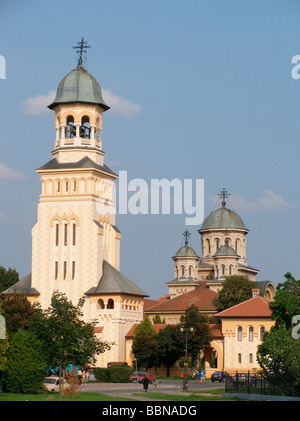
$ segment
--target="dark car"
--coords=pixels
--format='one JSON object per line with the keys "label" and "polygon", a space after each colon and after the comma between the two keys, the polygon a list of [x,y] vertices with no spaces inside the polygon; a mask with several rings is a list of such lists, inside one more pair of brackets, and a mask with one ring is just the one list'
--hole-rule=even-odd
{"label": "dark car", "polygon": [[155,380],[155,376],[152,374],[148,372],[142,371],[135,371],[134,373],[130,375],[130,380],[134,382],[137,382],[142,383],[143,379],[146,377],[149,379],[150,383],[154,382]]}
{"label": "dark car", "polygon": [[222,371],[215,371],[211,376],[211,380],[212,382],[217,381],[221,382],[225,380],[225,378],[226,372]]}

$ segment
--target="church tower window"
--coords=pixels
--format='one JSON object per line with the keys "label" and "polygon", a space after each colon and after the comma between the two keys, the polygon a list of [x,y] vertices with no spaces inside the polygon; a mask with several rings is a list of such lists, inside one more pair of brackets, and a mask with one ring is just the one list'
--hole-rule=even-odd
{"label": "church tower window", "polygon": [[75,261],[72,261],[72,279],[76,278],[75,277]]}
{"label": "church tower window", "polygon": [[107,305],[107,309],[114,309],[114,300],[113,299],[109,299]]}
{"label": "church tower window", "polygon": [[58,222],[55,226],[55,245],[58,246],[59,244],[59,226]]}
{"label": "church tower window", "polygon": [[76,135],[76,128],[74,124],[74,117],[72,116],[68,116],[67,119],[66,124],[67,122],[67,129],[66,138],[71,139],[69,138],[74,138]]}
{"label": "church tower window", "polygon": [[58,277],[58,261],[55,261],[55,281]]}
{"label": "church tower window", "polygon": [[67,246],[68,229],[68,226],[66,222],[64,225],[64,245]]}
{"label": "church tower window", "polygon": [[65,260],[63,263],[63,279],[66,279],[67,273],[67,263]]}
{"label": "church tower window", "polygon": [[90,127],[90,120],[88,116],[83,116],[81,121],[80,132],[80,137],[86,139],[90,139],[91,130]]}

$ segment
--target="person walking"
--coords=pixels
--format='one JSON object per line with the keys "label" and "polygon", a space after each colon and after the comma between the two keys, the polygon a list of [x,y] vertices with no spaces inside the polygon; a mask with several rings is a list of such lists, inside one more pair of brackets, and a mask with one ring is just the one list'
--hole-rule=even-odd
{"label": "person walking", "polygon": [[148,376],[145,376],[142,383],[143,383],[143,386],[145,393],[148,391],[149,382],[150,382],[148,378],[146,377]]}
{"label": "person walking", "polygon": [[205,371],[206,370],[202,369],[200,374],[201,380],[201,384],[204,380],[204,384],[206,382],[205,375]]}
{"label": "person walking", "polygon": [[77,374],[78,376],[78,384],[81,385],[82,383],[82,371],[81,367],[80,367]]}
{"label": "person walking", "polygon": [[196,383],[198,383],[199,375],[199,373],[197,369],[195,369],[194,374],[194,378]]}

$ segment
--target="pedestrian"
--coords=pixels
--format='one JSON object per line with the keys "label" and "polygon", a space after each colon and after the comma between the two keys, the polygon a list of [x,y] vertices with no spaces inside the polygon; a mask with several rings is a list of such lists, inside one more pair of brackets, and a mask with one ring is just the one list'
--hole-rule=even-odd
{"label": "pedestrian", "polygon": [[199,373],[197,369],[195,369],[194,374],[194,378],[196,383],[198,383]]}
{"label": "pedestrian", "polygon": [[89,368],[86,368],[85,374],[85,378],[86,382],[87,383],[89,379]]}
{"label": "pedestrian", "polygon": [[78,376],[78,384],[81,385],[82,383],[82,371],[80,367],[77,374]]}
{"label": "pedestrian", "polygon": [[148,386],[150,381],[149,380],[147,377],[148,376],[145,376],[142,383],[143,383],[143,387],[145,392],[149,391],[148,390]]}
{"label": "pedestrian", "polygon": [[86,370],[84,369],[82,369],[82,383],[83,385],[86,384]]}
{"label": "pedestrian", "polygon": [[201,370],[201,375],[200,373],[201,379],[201,384],[203,381],[206,382],[205,375],[205,370],[203,370],[205,369]]}

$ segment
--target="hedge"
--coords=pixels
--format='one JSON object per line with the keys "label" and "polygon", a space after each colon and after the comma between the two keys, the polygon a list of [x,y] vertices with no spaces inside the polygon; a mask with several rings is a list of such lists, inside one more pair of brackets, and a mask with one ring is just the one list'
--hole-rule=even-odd
{"label": "hedge", "polygon": [[132,373],[132,368],[128,366],[119,366],[115,365],[117,366],[112,366],[108,368],[95,368],[94,371],[94,375],[96,379],[97,382],[104,382],[121,383],[125,383],[129,382],[131,373]]}

